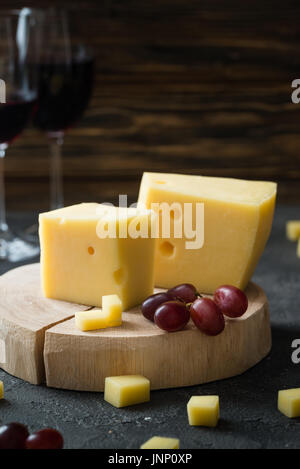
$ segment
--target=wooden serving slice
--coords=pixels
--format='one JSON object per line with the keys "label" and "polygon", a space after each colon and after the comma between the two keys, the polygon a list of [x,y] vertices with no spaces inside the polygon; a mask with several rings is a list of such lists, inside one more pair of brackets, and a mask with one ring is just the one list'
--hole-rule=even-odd
{"label": "wooden serving slice", "polygon": [[143,317],[138,307],[124,313],[122,326],[97,331],[83,332],[76,330],[74,316],[75,311],[91,309],[88,307],[44,298],[40,290],[39,264],[33,264],[12,270],[0,277],[0,367],[12,374],[35,384],[41,384],[46,377],[46,385],[59,388],[90,391],[103,391],[105,377],[126,374],[141,374],[150,379],[152,389],[194,385],[230,377],[242,373],[257,363],[269,353],[271,346],[271,337],[268,304],[263,290],[251,282],[246,291],[249,303],[248,309],[243,317],[236,319],[226,319],[226,326],[223,333],[215,337],[210,337],[203,334],[190,322],[184,330],[173,333],[164,332]]}

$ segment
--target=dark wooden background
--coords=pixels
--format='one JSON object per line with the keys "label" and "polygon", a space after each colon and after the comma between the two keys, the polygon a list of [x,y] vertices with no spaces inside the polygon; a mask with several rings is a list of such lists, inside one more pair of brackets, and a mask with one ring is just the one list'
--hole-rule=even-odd
{"label": "dark wooden background", "polygon": [[[144,170],[177,172],[274,180],[279,182],[279,200],[283,202],[300,203],[300,105],[291,104],[291,81],[300,77],[300,1],[234,0],[131,0],[43,1],[25,1],[27,6],[63,5],[74,9],[73,14],[80,18],[80,30],[86,42],[94,47],[97,63],[93,96],[89,108],[81,122],[67,134],[64,149],[64,175],[66,203],[89,200],[102,201],[116,200],[117,193],[128,193],[131,199],[136,199],[140,178]],[[44,136],[32,129],[27,129],[8,151],[6,163],[8,205],[12,209],[48,209],[48,150]],[[1,0],[1,7],[23,6],[21,1]]]}

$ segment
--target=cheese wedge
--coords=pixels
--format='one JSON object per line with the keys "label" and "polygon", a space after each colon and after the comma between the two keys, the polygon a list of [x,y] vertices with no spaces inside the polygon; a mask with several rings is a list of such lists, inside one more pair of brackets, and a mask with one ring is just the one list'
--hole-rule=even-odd
{"label": "cheese wedge", "polygon": [[139,211],[135,208],[125,209],[93,203],[85,203],[41,214],[39,218],[39,230],[41,250],[41,267],[42,289],[46,297],[87,305],[101,306],[103,295],[118,295],[125,310],[139,304],[147,297],[153,293],[154,283],[154,263],[155,241],[151,236],[139,237],[139,229],[150,229],[153,214],[149,211]]}
{"label": "cheese wedge", "polygon": [[[154,209],[159,215],[159,238],[157,246],[155,268],[155,286],[169,288],[181,283],[193,283],[199,291],[212,294],[219,285],[228,284],[244,289],[252,275],[263,251],[271,230],[276,194],[276,184],[271,182],[251,181],[233,179],[158,173],[144,173],[140,188],[138,206]],[[169,235],[162,232],[162,227],[166,220],[166,212],[160,207],[163,202],[169,207],[171,228]],[[197,248],[190,248],[193,233],[189,228],[188,235],[184,235],[188,224],[194,227],[194,244]],[[183,237],[180,238],[175,230],[175,222],[177,228],[181,226]],[[197,241],[197,237],[203,240],[203,245]]]}

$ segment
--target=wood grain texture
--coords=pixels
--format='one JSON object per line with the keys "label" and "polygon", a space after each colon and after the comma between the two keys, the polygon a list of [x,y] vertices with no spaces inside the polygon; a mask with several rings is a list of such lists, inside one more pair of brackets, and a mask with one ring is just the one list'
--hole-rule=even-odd
{"label": "wood grain texture", "polygon": [[[291,81],[300,74],[300,57],[298,51],[300,3],[290,0],[285,1],[284,8],[279,0],[262,2],[257,0],[247,0],[243,2],[211,0],[185,2],[181,0],[108,0],[101,2],[95,0],[27,1],[28,6],[57,5],[71,7],[74,21],[77,25],[77,34],[93,47],[96,58],[95,86],[90,106],[81,122],[67,134],[64,150],[65,195],[67,204],[84,200],[115,200],[116,194],[127,193],[132,200],[136,199],[139,180],[143,171],[166,171],[275,180],[279,182],[279,200],[286,202],[300,202],[300,136],[299,132],[300,106],[291,103]],[[48,209],[48,151],[44,136],[29,128],[8,150],[7,167],[7,194],[10,208]],[[21,6],[22,2],[15,0],[2,0],[1,6]]]}
{"label": "wood grain texture", "polygon": [[39,264],[32,264],[14,269],[0,277],[0,367],[13,375],[35,384],[41,384],[45,378],[48,386],[60,388],[91,391],[103,391],[105,376],[125,374],[143,374],[150,379],[152,389],[192,385],[229,377],[243,372],[258,362],[269,352],[271,345],[269,314],[267,300],[262,289],[251,282],[246,291],[249,302],[248,310],[243,317],[235,320],[227,319],[224,332],[216,337],[210,337],[203,334],[190,323],[182,332],[166,333],[142,317],[139,306],[124,314],[122,327],[82,333],[75,328],[74,315],[76,311],[90,309],[89,307],[44,298],[40,291]]}
{"label": "wood grain texture", "polygon": [[44,298],[40,289],[40,271],[39,264],[32,264],[13,269],[0,277],[0,295],[1,299],[0,310],[0,367],[9,373],[33,384],[41,384],[45,378],[43,355],[45,330],[54,325],[73,316],[76,311],[89,309],[89,307]]}
{"label": "wood grain texture", "polygon": [[121,327],[111,328],[97,331],[81,332],[76,329],[74,317],[46,330],[44,354],[47,386],[85,391],[103,391],[105,377],[110,376],[132,374],[140,374],[150,379],[152,389],[167,388],[200,384],[225,378],[240,374],[261,360],[270,351],[271,340],[268,305],[265,295],[259,287],[250,282],[246,292],[249,302],[248,310],[242,318],[226,320],[224,333],[214,337],[207,336],[201,332],[190,322],[184,330],[173,333],[164,332],[154,324],[143,317],[139,306],[123,314],[123,323]]}

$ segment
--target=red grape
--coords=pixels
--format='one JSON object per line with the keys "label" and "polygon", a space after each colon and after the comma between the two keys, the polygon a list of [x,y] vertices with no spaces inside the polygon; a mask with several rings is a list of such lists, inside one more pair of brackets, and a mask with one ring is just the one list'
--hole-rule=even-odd
{"label": "red grape", "polygon": [[190,316],[189,311],[186,306],[183,302],[174,300],[175,301],[169,301],[164,303],[157,308],[154,316],[154,320],[157,326],[166,331],[170,332],[174,332],[183,329],[189,320]]}
{"label": "red grape", "polygon": [[25,449],[25,441],[29,434],[28,429],[23,424],[13,422],[0,427],[0,449]]}
{"label": "red grape", "polygon": [[143,302],[141,307],[142,313],[148,320],[154,321],[154,315],[156,310],[161,304],[171,300],[174,300],[174,296],[173,296],[167,292],[162,292],[150,296]]}
{"label": "red grape", "polygon": [[26,449],[63,449],[63,438],[61,433],[54,429],[48,428],[39,431],[29,436],[26,441]]}
{"label": "red grape", "polygon": [[196,327],[206,334],[214,336],[219,334],[223,331],[225,326],[225,322],[224,317],[219,307],[215,303],[214,301],[208,298],[199,298],[194,301],[190,307],[190,311],[191,317]]}
{"label": "red grape", "polygon": [[191,284],[185,283],[187,284],[181,284],[174,287],[168,290],[168,293],[172,295],[173,297],[181,300],[187,303],[191,303],[197,298],[198,294],[198,293],[195,287]]}
{"label": "red grape", "polygon": [[229,285],[223,285],[216,290],[214,294],[214,300],[221,310],[223,314],[232,318],[240,317],[246,312],[248,305],[248,301],[247,297],[244,292],[236,287]]}

